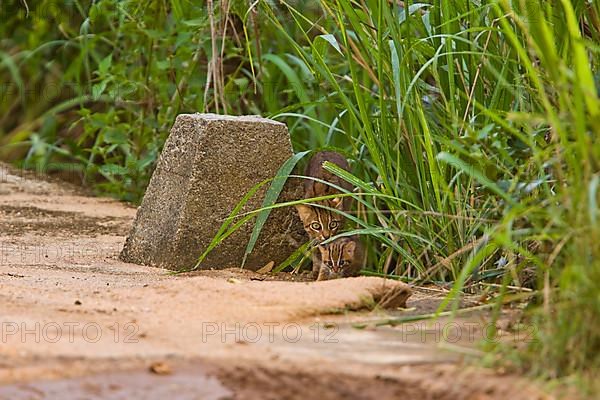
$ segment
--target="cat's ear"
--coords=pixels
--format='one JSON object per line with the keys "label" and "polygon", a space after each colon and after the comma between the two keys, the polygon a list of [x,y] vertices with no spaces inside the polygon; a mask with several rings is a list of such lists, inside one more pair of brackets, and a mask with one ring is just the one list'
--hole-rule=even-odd
{"label": "cat's ear", "polygon": [[343,198],[339,197],[338,197],[331,199],[331,203],[335,209],[342,210],[343,208]]}
{"label": "cat's ear", "polygon": [[307,221],[311,216],[313,211],[312,212],[312,207],[305,204],[297,204],[295,206],[300,218],[303,222]]}
{"label": "cat's ear", "polygon": [[349,241],[344,247],[345,250],[348,254],[353,255],[356,248],[356,243],[353,241]]}

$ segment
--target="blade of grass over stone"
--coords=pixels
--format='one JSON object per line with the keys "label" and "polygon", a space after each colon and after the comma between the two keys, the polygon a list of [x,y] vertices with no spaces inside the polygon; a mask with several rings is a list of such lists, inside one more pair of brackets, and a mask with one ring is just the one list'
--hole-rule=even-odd
{"label": "blade of grass over stone", "polygon": [[[228,229],[233,222],[235,218],[239,216],[241,210],[260,188],[270,182],[274,178],[269,178],[257,184],[243,196],[225,220],[205,250],[200,256],[192,269],[193,270],[197,269],[202,262],[211,251],[228,236],[244,224],[234,223],[234,229]],[[250,220],[254,215],[242,215],[244,222]]]}
{"label": "blade of grass over stone", "polygon": [[[261,207],[257,209],[242,213],[232,216],[227,217],[227,219],[232,219],[238,217],[249,215],[255,215],[266,210],[270,210],[278,208],[293,206],[300,204],[307,204],[312,201],[316,201],[329,200],[340,197],[351,197],[356,196],[355,194],[347,193],[345,194],[336,194],[316,197],[312,198],[302,199],[279,203],[277,203],[266,206]],[[291,175],[288,177],[301,177],[303,176]]]}
{"label": "blade of grass over stone", "polygon": [[[254,215],[250,215],[241,218],[237,221],[228,229],[221,233],[213,239],[203,254],[199,258],[197,262],[191,270],[196,270],[209,253],[217,246],[223,241],[238,230],[242,226],[252,219]],[[188,271],[181,271],[184,272],[190,272]]]}
{"label": "blade of grass over stone", "polygon": [[296,165],[303,157],[310,153],[310,151],[305,151],[293,155],[281,166],[265,195],[262,206],[263,210],[258,213],[250,238],[247,245],[241,267],[244,267],[247,257],[253,250],[262,229],[272,209],[263,209],[266,207],[273,205],[277,200],[289,176]]}

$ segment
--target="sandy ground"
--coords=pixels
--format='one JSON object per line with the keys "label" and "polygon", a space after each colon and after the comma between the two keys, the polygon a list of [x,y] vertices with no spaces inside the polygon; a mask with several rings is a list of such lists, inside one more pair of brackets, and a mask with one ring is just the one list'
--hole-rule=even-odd
{"label": "sandy ground", "polygon": [[[117,259],[136,209],[115,201],[87,196],[71,186],[0,167],[0,399],[108,398],[239,399],[289,399],[313,397],[320,399],[461,399],[539,399],[551,397],[525,379],[471,366],[468,359],[479,354],[475,346],[486,326],[485,314],[474,314],[455,321],[421,322],[374,329],[372,322],[408,313],[379,305],[382,295],[393,289],[404,298],[409,292],[397,282],[365,277],[322,282],[308,282],[300,276],[287,276],[285,281],[239,269],[176,275],[160,269],[124,263]],[[406,306],[412,313],[434,310],[439,301],[440,291],[415,289]]]}

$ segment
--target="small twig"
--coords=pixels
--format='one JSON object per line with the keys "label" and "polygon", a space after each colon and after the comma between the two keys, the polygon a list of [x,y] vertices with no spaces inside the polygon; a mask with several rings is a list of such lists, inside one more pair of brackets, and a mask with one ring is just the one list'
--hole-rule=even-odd
{"label": "small twig", "polygon": [[[404,9],[407,9],[405,2],[401,0],[396,0],[395,3],[400,7]],[[428,12],[420,8],[419,11],[421,15],[424,15]],[[392,0],[387,0],[389,4],[395,2]],[[409,11],[407,10],[406,10],[407,12]]]}
{"label": "small twig", "polygon": [[[489,303],[466,308],[462,308],[455,311],[453,310],[436,313],[432,313],[409,316],[382,320],[375,322],[374,326],[384,326],[388,325],[393,326],[399,325],[403,323],[429,319],[435,319],[439,317],[451,316],[467,314],[472,312],[486,310],[499,305],[493,301]],[[537,294],[537,292],[527,292],[525,293],[520,293],[510,297],[503,298],[501,304],[506,304],[514,302],[514,301],[523,300]]]}
{"label": "small twig", "polygon": [[257,6],[259,2],[258,0],[253,2],[250,6],[249,13],[250,11],[250,17],[253,27],[255,39],[256,52],[257,64],[257,69],[256,80],[261,74],[262,69],[261,66],[261,60],[262,54],[261,56],[260,35],[260,31],[259,26],[257,21],[258,11],[256,6]]}
{"label": "small twig", "polygon": [[[484,46],[482,59],[478,65],[469,96],[468,101],[463,118],[463,124],[459,136],[461,136],[463,131],[468,114],[471,103],[473,99],[475,89],[480,73],[482,67],[485,59],[485,53],[489,44],[490,38],[491,38],[492,30],[490,30]],[[492,24],[490,28],[493,28],[493,22]]]}
{"label": "small twig", "polygon": [[376,322],[373,326],[387,326],[385,325],[395,326],[403,323],[436,318],[446,316],[467,314],[471,312],[483,310],[491,308],[496,304],[485,304],[472,307],[461,309],[454,311],[446,311],[438,313],[432,313],[416,315],[404,317],[381,320]]}
{"label": "small twig", "polygon": [[208,93],[210,89],[210,87],[212,83],[212,64],[210,61],[207,65],[207,74],[205,87],[203,101],[204,107],[204,111],[207,112],[208,110],[207,106],[208,98]]}
{"label": "small twig", "polygon": [[450,290],[446,289],[442,287],[442,288],[423,287],[417,287],[419,288],[415,288],[419,291],[428,291],[436,293],[442,293],[446,294],[450,292]]}
{"label": "small twig", "polygon": [[216,113],[219,113],[219,78],[218,57],[217,43],[215,23],[214,16],[214,7],[213,0],[208,0],[207,4],[208,8],[209,17],[210,25],[211,42],[212,52],[210,64],[208,64],[212,66],[213,82],[213,88],[214,92],[213,95]]}
{"label": "small twig", "polygon": [[442,266],[448,267],[451,261],[458,256],[463,254],[466,252],[471,250],[477,246],[481,243],[489,239],[489,235],[484,235],[479,238],[469,243],[443,259],[431,267],[425,272],[425,276],[419,280],[424,280],[429,278],[436,270]]}
{"label": "small twig", "polygon": [[220,63],[220,69],[221,83],[220,81],[221,88],[220,93],[222,105],[224,110],[224,114],[227,114],[227,104],[225,100],[224,93],[224,85],[225,87],[224,78],[224,70],[223,63],[225,48],[225,40],[227,33],[227,26],[229,22],[230,1],[224,0],[221,4],[222,15],[224,13],[224,21],[222,27],[222,38],[221,42]]}
{"label": "small twig", "polygon": [[519,291],[531,292],[534,290],[533,289],[520,286],[503,285],[499,284],[480,282],[477,283],[480,285],[492,287],[499,288],[505,287],[509,289]]}
{"label": "small twig", "polygon": [[21,0],[26,10],[26,17],[30,16],[29,15],[30,10],[29,9],[28,4],[26,0]]}

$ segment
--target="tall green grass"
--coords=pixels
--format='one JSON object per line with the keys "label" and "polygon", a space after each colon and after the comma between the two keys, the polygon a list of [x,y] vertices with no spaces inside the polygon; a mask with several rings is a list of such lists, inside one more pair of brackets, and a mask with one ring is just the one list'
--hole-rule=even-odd
{"label": "tall green grass", "polygon": [[[384,228],[388,241],[370,240],[370,266],[381,273],[394,273],[420,281],[439,280],[455,282],[453,295],[479,281],[494,280],[506,285],[527,286],[536,289],[534,318],[540,329],[531,350],[531,364],[545,375],[556,376],[596,368],[600,362],[600,298],[598,294],[598,203],[600,111],[597,89],[599,8],[598,3],[561,1],[436,1],[421,3],[382,1],[320,0],[320,16],[307,17],[298,3],[283,2],[278,10],[263,0],[261,9],[290,49],[283,58],[291,70],[310,72],[309,84],[288,81],[298,93],[314,93],[311,104],[298,104],[295,114],[282,114],[292,127],[295,119],[310,121],[314,111],[330,131],[323,145],[331,144],[333,139],[354,157],[354,182],[359,188],[364,202],[359,211],[363,229]],[[301,35],[288,34],[290,22]]]}

